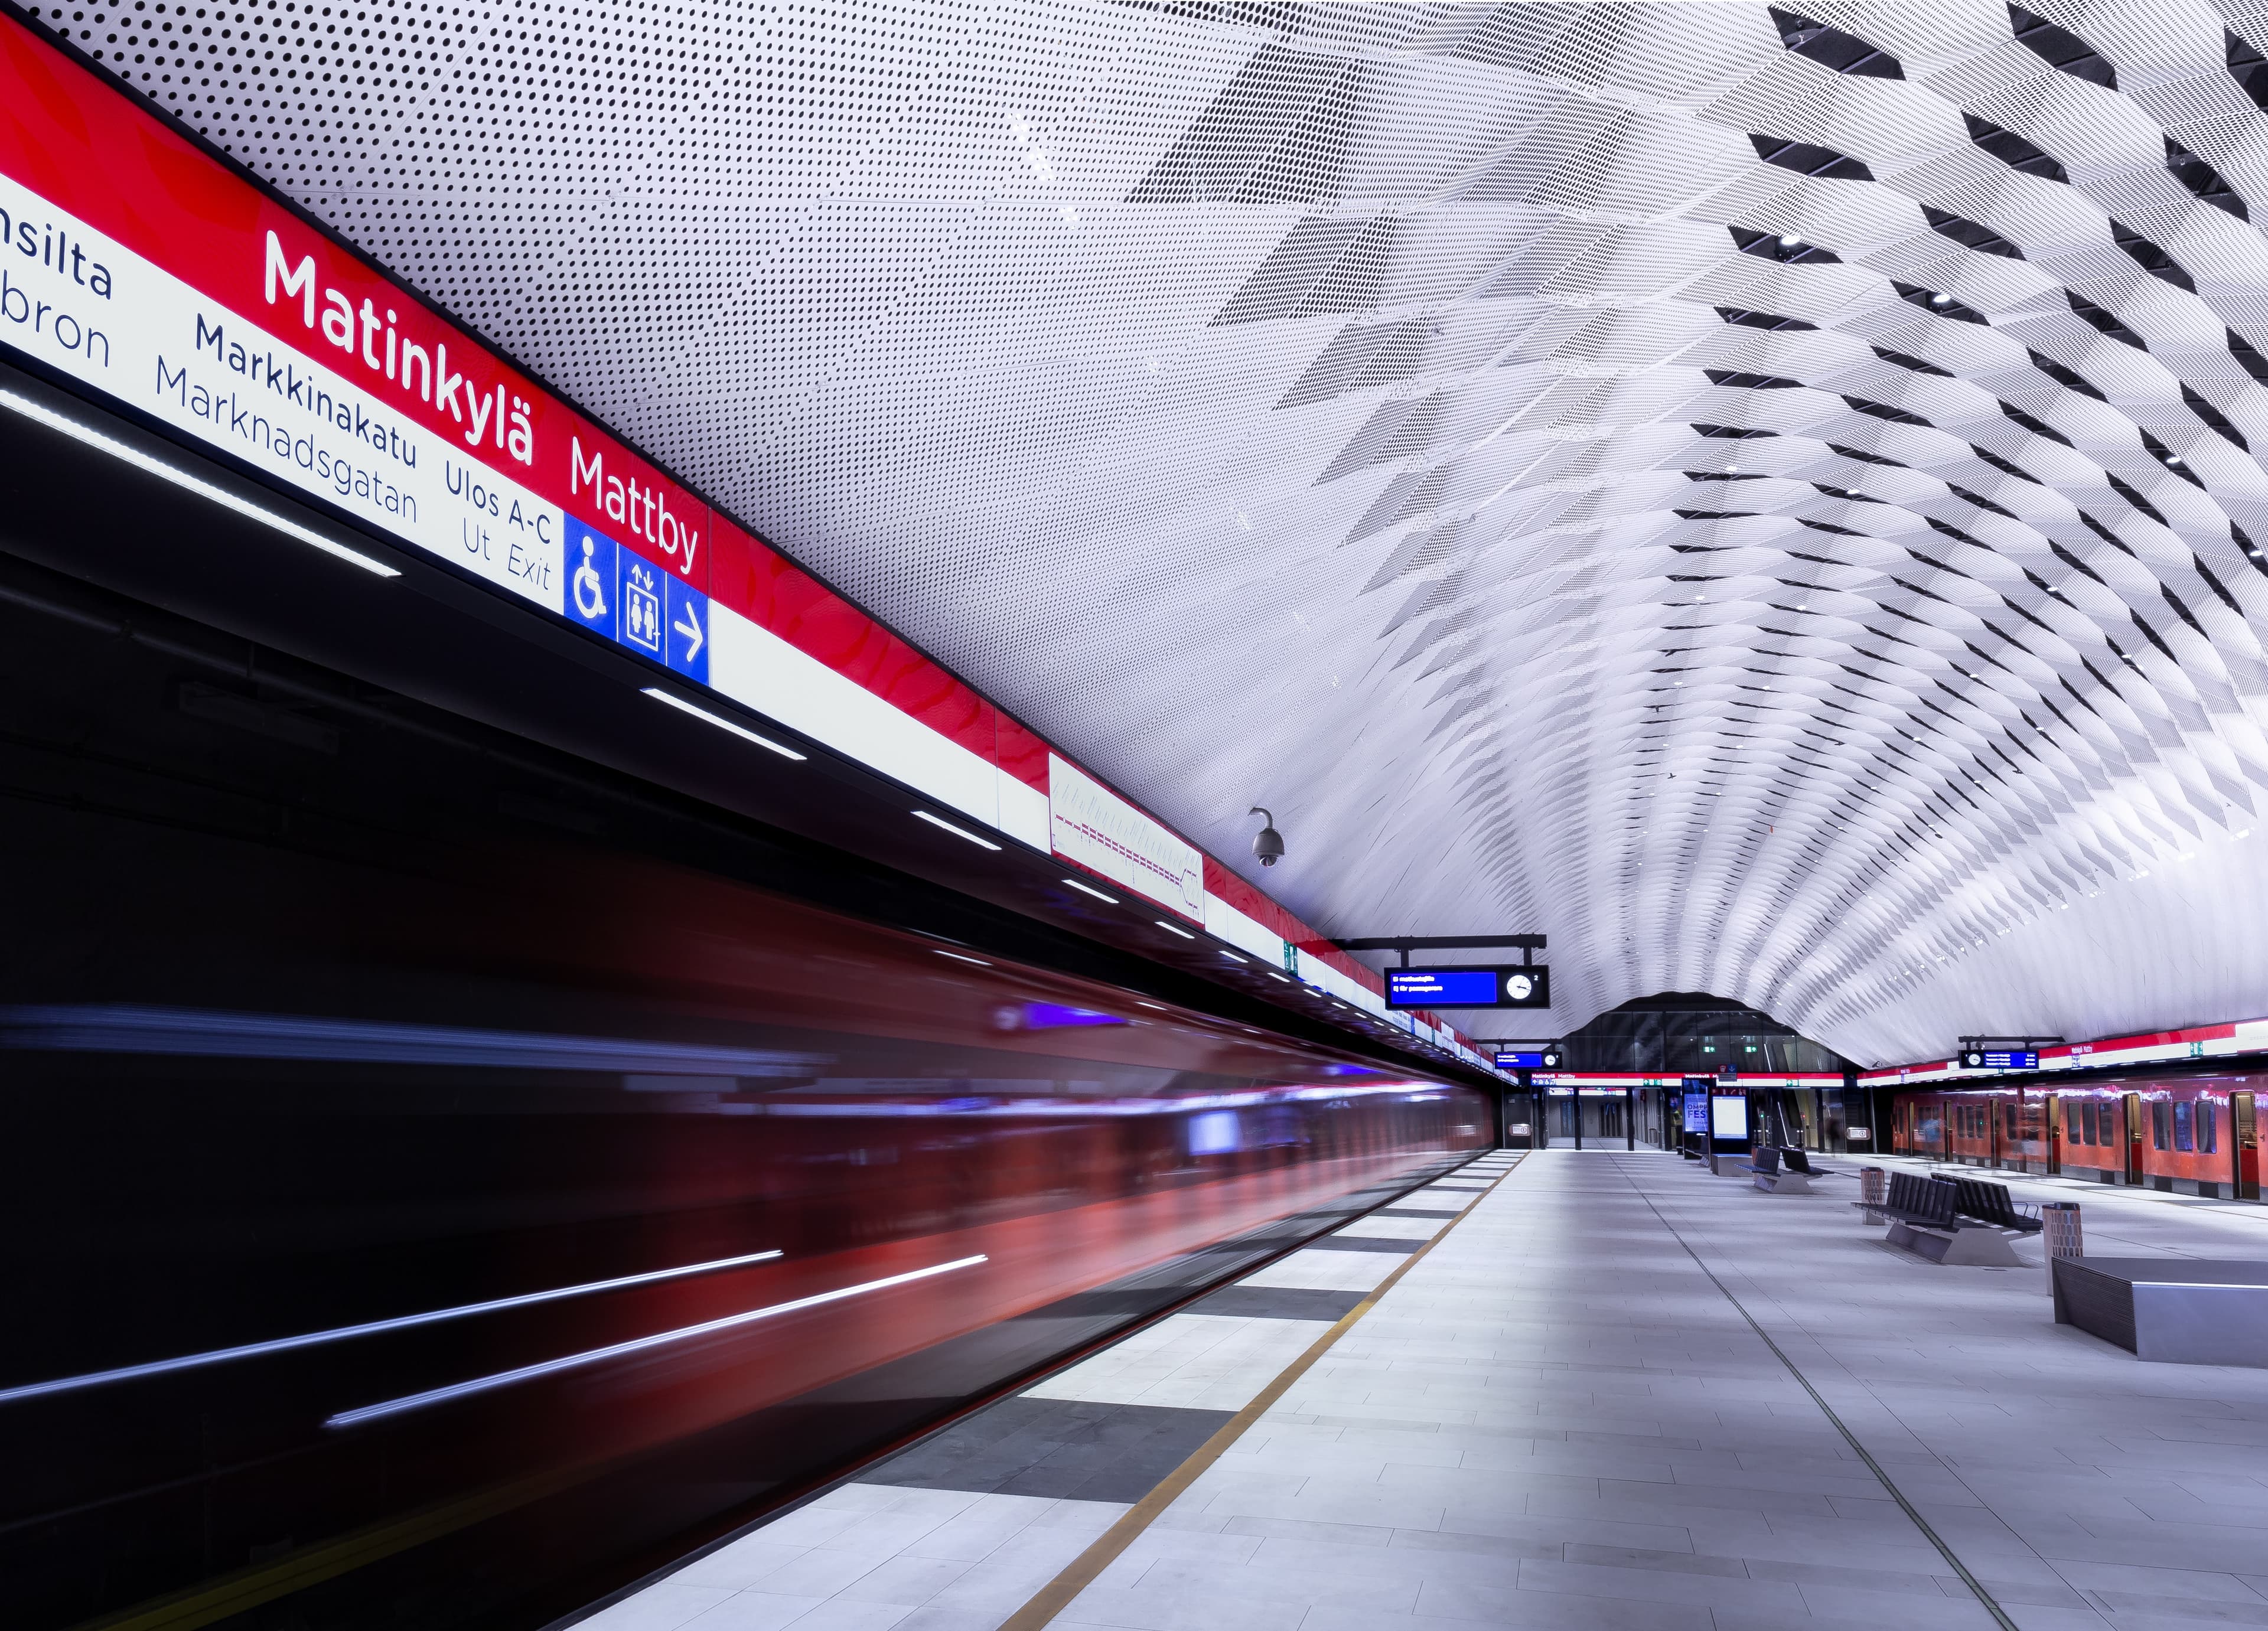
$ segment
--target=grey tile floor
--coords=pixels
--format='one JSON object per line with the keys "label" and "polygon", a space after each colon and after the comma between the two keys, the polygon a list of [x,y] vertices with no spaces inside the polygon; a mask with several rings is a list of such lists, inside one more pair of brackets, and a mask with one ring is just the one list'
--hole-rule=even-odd
{"label": "grey tile floor", "polygon": [[[1425,1257],[1054,1621],[1057,1627],[1415,1631],[1481,1625],[1624,1629],[1987,1627],[1996,1621],[1683,1245],[1682,1237],[1850,1427],[1890,1479],[2022,1631],[2268,1626],[2268,1371],[2153,1365],[2053,1322],[2040,1270],[1941,1268],[1890,1250],[1847,1203],[1856,1184],[1829,1179],[1811,1196],[1771,1196],[1655,1152],[1549,1150],[1528,1159]],[[854,1483],[735,1542],[591,1621],[604,1631],[888,1626],[911,1631],[992,1631],[1127,1509],[1123,1503]],[[1320,1334],[1328,1304],[1306,1319],[1228,1308],[1177,1317],[1290,1329],[1248,1338],[1239,1357],[1168,1332],[1083,1391],[1252,1397],[1298,1334]],[[2268,1212],[2042,1187],[2085,1204],[2089,1245],[2101,1253],[2268,1258]],[[1409,1260],[1318,1245],[1248,1277],[1244,1288],[1359,1296]],[[1471,1205],[1465,1172],[1395,1209]]]}

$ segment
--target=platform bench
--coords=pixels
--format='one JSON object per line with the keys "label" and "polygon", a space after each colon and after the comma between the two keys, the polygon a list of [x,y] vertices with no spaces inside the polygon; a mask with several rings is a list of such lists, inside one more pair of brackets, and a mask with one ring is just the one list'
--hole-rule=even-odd
{"label": "platform bench", "polygon": [[1957,1180],[1943,1177],[1919,1178],[1904,1172],[1893,1172],[1885,1204],[1866,1209],[1889,1223],[1885,1242],[1933,1262],[1947,1266],[2021,1267],[2004,1231],[1989,1223],[1962,1217]]}
{"label": "platform bench", "polygon": [[1800,1147],[1786,1146],[1780,1148],[1784,1166],[1807,1178],[1849,1175],[1838,1170],[1815,1166],[1811,1163],[1806,1151]]}
{"label": "platform bench", "polygon": [[2036,1207],[2022,1208],[2014,1201],[2006,1186],[1992,1181],[1955,1177],[1953,1180],[1957,1191],[1956,1208],[1960,1214],[1993,1227],[2021,1235],[2041,1232],[2043,1226]]}
{"label": "platform bench", "polygon": [[1778,1147],[1766,1145],[1756,1147],[1750,1162],[1736,1164],[1740,1170],[1751,1172],[1756,1188],[1766,1194],[1810,1194],[1808,1172],[1790,1164],[1783,1165],[1783,1157],[1787,1152]]}

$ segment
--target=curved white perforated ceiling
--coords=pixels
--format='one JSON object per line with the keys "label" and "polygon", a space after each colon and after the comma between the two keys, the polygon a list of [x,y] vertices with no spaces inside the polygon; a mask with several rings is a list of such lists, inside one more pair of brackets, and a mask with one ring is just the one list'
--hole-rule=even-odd
{"label": "curved white perforated ceiling", "polygon": [[1292,853],[1264,881],[1307,917],[1348,934],[1547,929],[1564,1030],[1626,998],[1670,988],[1740,997],[1868,1062],[1941,1053],[1962,1032],[2088,1034],[2261,1012],[2268,871],[2248,833],[2268,776],[2257,613],[2267,611],[2268,390],[2268,6],[2224,13],[2196,0],[1849,5],[1669,5],[173,4],[38,8],[40,15],[1219,854],[1242,855],[1252,803],[1274,808]]}

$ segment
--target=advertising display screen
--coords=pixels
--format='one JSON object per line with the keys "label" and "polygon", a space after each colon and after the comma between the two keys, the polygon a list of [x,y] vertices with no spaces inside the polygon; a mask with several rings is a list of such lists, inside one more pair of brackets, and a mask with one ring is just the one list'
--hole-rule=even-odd
{"label": "advertising display screen", "polygon": [[1746,1095],[1719,1094],[1712,1097],[1710,1103],[1710,1131],[1712,1138],[1727,1141],[1745,1141],[1749,1135],[1749,1108]]}
{"label": "advertising display screen", "polygon": [[1683,1130],[1688,1134],[1706,1135],[1710,1129],[1709,1094],[1705,1091],[1686,1091],[1683,1097]]}

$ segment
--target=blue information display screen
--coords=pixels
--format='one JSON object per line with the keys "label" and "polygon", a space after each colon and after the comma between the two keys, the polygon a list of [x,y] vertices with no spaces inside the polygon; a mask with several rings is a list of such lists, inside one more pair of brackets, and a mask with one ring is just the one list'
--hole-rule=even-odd
{"label": "blue information display screen", "polygon": [[1493,969],[1484,967],[1457,969],[1392,969],[1386,971],[1389,1006],[1432,1007],[1463,1007],[1494,1006],[1497,1001],[1497,980]]}
{"label": "blue information display screen", "polygon": [[1962,1064],[1969,1069],[2031,1070],[2038,1069],[2038,1051],[2025,1049],[1986,1049],[1966,1052],[1962,1057]]}
{"label": "blue information display screen", "polygon": [[1524,1050],[1499,1051],[1494,1055],[1494,1065],[1499,1069],[1537,1069],[1544,1068],[1544,1054],[1543,1050]]}
{"label": "blue information display screen", "polygon": [[1390,1009],[1488,1008],[1546,1008],[1550,1007],[1549,971],[1545,966],[1523,965],[1390,968],[1385,971],[1387,1006]]}

